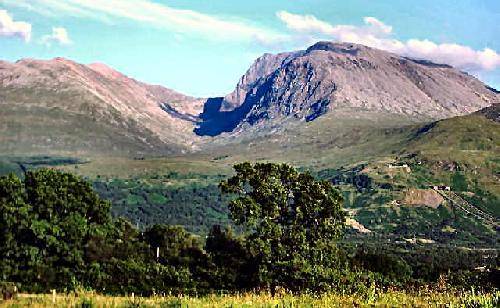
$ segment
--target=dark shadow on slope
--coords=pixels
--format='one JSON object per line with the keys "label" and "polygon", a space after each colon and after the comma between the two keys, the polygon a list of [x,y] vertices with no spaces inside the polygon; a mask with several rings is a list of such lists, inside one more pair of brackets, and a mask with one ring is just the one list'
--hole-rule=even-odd
{"label": "dark shadow on slope", "polygon": [[441,68],[453,68],[453,67],[447,64],[436,63],[429,60],[421,59],[417,59],[409,57],[402,57],[405,59],[413,62],[418,64],[430,67]]}
{"label": "dark shadow on slope", "polygon": [[242,105],[230,111],[221,111],[221,107],[223,102],[223,97],[209,98],[205,103],[203,112],[199,117],[200,119],[199,126],[193,130],[198,136],[216,136],[222,133],[232,131],[244,120],[251,125],[266,117],[266,112],[258,112],[255,114],[248,115],[254,106],[262,101],[264,102],[262,106],[265,109],[269,107],[269,103],[265,98],[272,88],[273,75],[272,75],[256,88],[255,93],[248,93]]}
{"label": "dark shadow on slope", "polygon": [[311,109],[310,114],[306,116],[306,122],[308,122],[312,121],[325,114],[328,112],[328,108],[330,104],[330,100],[324,99],[319,101],[318,101],[311,105]]}
{"label": "dark shadow on slope", "polygon": [[178,112],[175,108],[166,103],[161,103],[159,107],[170,115],[176,118],[195,123],[199,121],[198,117],[194,115],[190,114],[186,114]]}
{"label": "dark shadow on slope", "polygon": [[203,112],[199,117],[201,121],[197,123],[200,125],[193,131],[200,136],[216,136],[224,132],[232,132],[254,105],[246,102],[239,107],[231,111],[220,111],[223,101],[223,97],[218,97],[216,98],[208,98],[205,104]]}
{"label": "dark shadow on slope", "polygon": [[482,115],[488,119],[489,119],[496,122],[500,122],[500,104],[493,104],[493,105],[482,109],[476,112],[476,114],[478,114]]}
{"label": "dark shadow on slope", "polygon": [[412,139],[417,139],[421,137],[422,135],[426,134],[432,130],[438,123],[438,121],[436,121],[424,125],[419,128],[414,135]]}

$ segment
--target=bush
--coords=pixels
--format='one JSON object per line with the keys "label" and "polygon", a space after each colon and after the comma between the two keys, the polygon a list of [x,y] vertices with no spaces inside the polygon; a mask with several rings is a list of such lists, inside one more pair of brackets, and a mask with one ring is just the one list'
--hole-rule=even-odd
{"label": "bush", "polygon": [[401,258],[386,252],[372,252],[362,249],[360,249],[353,258],[352,263],[354,266],[364,270],[381,274],[385,277],[396,283],[405,283],[411,278],[412,270],[410,266]]}

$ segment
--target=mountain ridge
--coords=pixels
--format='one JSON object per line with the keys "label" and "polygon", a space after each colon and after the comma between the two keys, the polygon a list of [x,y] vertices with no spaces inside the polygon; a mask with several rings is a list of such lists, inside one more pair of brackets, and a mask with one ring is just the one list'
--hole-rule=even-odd
{"label": "mountain ridge", "polygon": [[20,174],[32,168],[46,167],[63,169],[86,177],[93,182],[102,197],[112,201],[114,214],[145,225],[168,222],[199,232],[207,225],[225,224],[217,183],[232,172],[232,165],[243,161],[288,163],[336,185],[344,196],[344,205],[352,220],[379,236],[403,240],[417,237],[430,242],[494,246],[497,230],[457,209],[454,203],[443,199],[433,187],[447,186],[477,209],[495,218],[499,217],[498,153],[500,145],[499,93],[471,76],[447,66],[420,59],[411,59],[357,45],[320,42],[305,50],[275,55],[265,54],[242,76],[233,92],[218,98],[192,98],[158,85],[149,85],[128,77],[104,64],[83,65],[61,58],[45,61],[30,59],[20,61],[16,64],[0,62],[0,173],[13,172]]}
{"label": "mountain ridge", "polygon": [[384,121],[390,113],[408,125],[417,122],[426,122],[471,113],[500,101],[500,93],[475,78],[449,66],[419,59],[411,59],[361,45],[346,43],[319,42],[303,50],[260,56],[240,79],[234,91],[224,97],[212,98],[192,98],[159,85],[149,85],[129,77],[102,63],[82,64],[60,57],[49,60],[22,59],[13,63],[0,61],[0,103],[3,108],[0,114],[6,120],[0,127],[3,137],[0,142],[8,152],[41,152],[112,153],[122,155],[181,155],[188,152],[205,151],[206,147],[258,138],[279,130],[291,133],[298,127],[330,114],[331,121],[338,121],[337,112],[345,120],[359,122],[358,113],[368,114],[376,121]]}
{"label": "mountain ridge", "polygon": [[[361,45],[348,43],[319,42],[302,51],[272,55],[267,54],[259,58],[242,77],[235,90],[223,99],[220,108],[221,115],[228,117],[227,111],[233,111],[229,118],[239,114],[239,124],[233,128],[242,132],[245,126],[253,126],[258,123],[273,122],[287,118],[294,118],[305,121],[311,121],[328,112],[333,112],[337,108],[358,108],[410,115],[425,121],[446,118],[470,113],[500,101],[498,93],[472,76],[444,64],[439,64],[424,60],[412,59]],[[228,130],[221,129],[221,133]]]}
{"label": "mountain ridge", "polygon": [[[202,104],[199,99],[186,96],[158,85],[148,85],[126,76],[106,66],[100,65],[86,66],[61,57],[50,60],[23,59],[13,63],[4,61],[0,63],[0,101],[2,108],[4,142],[9,143],[8,151],[20,149],[29,152],[61,150],[85,153],[100,152],[100,145],[108,149],[101,152],[127,153],[142,152],[173,153],[187,151],[193,148],[192,141],[182,135],[192,134],[193,125],[180,120],[163,111],[159,104],[168,101],[178,106]],[[64,132],[72,129],[72,124],[89,131],[89,138],[81,131]],[[114,137],[120,140],[118,148],[112,145]],[[96,136],[100,141],[92,147]],[[78,134],[78,138],[73,138],[73,134]]]}

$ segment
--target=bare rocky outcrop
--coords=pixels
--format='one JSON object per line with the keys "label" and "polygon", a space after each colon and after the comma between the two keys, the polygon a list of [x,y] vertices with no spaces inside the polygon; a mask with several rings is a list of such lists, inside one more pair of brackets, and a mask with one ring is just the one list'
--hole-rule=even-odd
{"label": "bare rocky outcrop", "polygon": [[500,104],[493,104],[493,105],[482,109],[477,112],[478,114],[482,115],[491,120],[496,122],[500,122]]}
{"label": "bare rocky outcrop", "polygon": [[410,189],[406,191],[403,203],[407,205],[420,206],[427,206],[432,208],[436,208],[444,202],[444,198],[440,194],[434,190],[428,189]]}
{"label": "bare rocky outcrop", "polygon": [[240,79],[235,90],[231,93],[224,97],[221,109],[225,111],[233,110],[244,103],[248,91],[257,86],[263,81],[263,77],[267,76],[297,56],[303,53],[301,50],[296,52],[289,52],[274,54],[267,53],[258,58],[248,70]]}
{"label": "bare rocky outcrop", "polygon": [[[312,121],[326,113],[347,108],[398,114],[412,117],[418,120],[434,120],[467,114],[496,103],[500,103],[500,96],[498,92],[486,86],[475,77],[446,65],[438,64],[423,60],[410,59],[362,45],[346,43],[320,42],[303,51],[273,55],[267,54],[258,59],[241,79],[234,92],[224,98],[220,107],[220,112],[234,111],[239,119],[233,130],[242,131],[245,127],[272,123],[276,124],[285,119],[295,119],[301,121]],[[235,113],[229,117],[234,122]]]}

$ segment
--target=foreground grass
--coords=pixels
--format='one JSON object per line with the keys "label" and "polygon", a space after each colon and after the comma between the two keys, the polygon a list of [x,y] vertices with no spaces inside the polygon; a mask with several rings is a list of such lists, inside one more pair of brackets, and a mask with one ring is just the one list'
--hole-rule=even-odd
{"label": "foreground grass", "polygon": [[85,293],[66,295],[59,295],[54,299],[52,295],[21,295],[14,300],[0,302],[0,307],[140,307],[278,307],[282,308],[295,307],[368,307],[378,306],[387,307],[398,307],[402,306],[411,307],[499,307],[500,291],[493,294],[489,293],[479,293],[471,291],[463,292],[442,292],[430,291],[414,293],[408,293],[396,291],[378,293],[374,291],[364,295],[352,295],[328,294],[321,296],[303,295],[297,296],[287,295],[273,296],[266,294],[222,295],[214,295],[202,297],[175,297],[171,296],[163,297],[112,297],[89,293]]}

